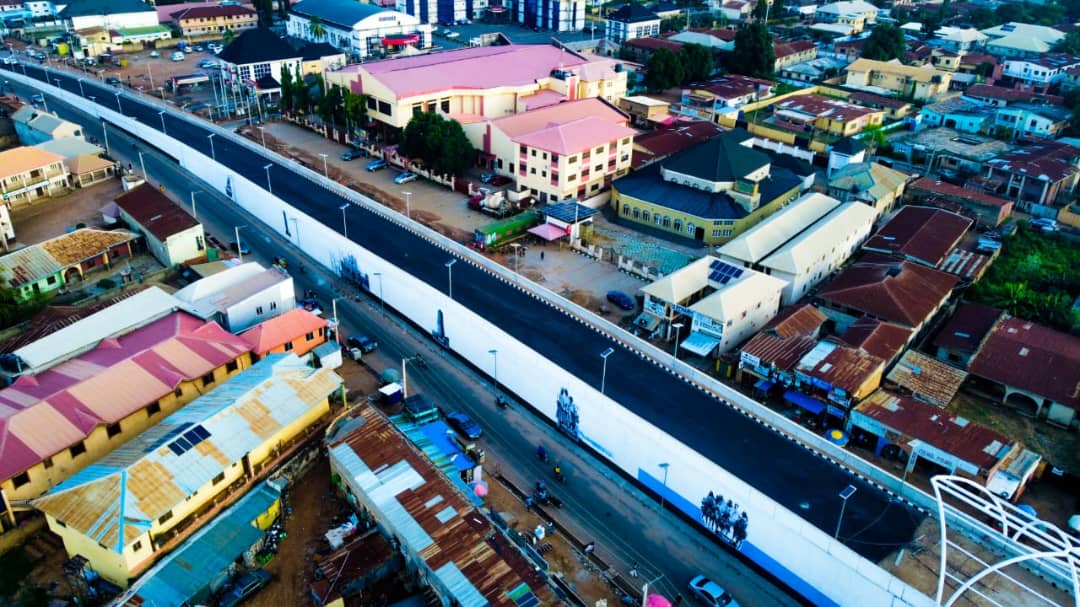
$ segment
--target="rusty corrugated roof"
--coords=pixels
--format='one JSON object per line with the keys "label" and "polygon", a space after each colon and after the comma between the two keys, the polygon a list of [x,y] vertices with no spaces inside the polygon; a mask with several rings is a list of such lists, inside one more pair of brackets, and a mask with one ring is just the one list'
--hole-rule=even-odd
{"label": "rusty corrugated roof", "polygon": [[945,407],[950,403],[967,376],[966,372],[914,350],[908,350],[887,376],[887,381],[898,386],[903,390],[911,393],[914,397],[940,407]]}

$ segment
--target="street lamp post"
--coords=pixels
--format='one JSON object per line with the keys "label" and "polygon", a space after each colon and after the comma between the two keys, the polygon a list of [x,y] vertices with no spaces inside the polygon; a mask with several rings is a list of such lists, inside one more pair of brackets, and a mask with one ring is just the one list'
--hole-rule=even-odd
{"label": "street lamp post", "polygon": [[215,133],[211,133],[207,135],[210,143],[210,149],[212,156],[212,160],[216,161],[216,155],[213,141],[213,137],[217,134]]}
{"label": "street lamp post", "polygon": [[520,253],[521,243],[510,243],[510,247],[514,250],[514,263],[515,277],[516,281],[520,277],[518,264],[519,264]]}
{"label": "street lamp post", "polygon": [[146,171],[144,157],[144,152],[140,150],[138,154],[143,175],[144,180],[148,180],[148,175]]}
{"label": "street lamp post", "polygon": [[448,295],[450,299],[453,299],[452,284],[452,269],[453,265],[457,262],[457,259],[451,259],[445,263],[445,266],[448,270]]}
{"label": "street lamp post", "polygon": [[243,247],[240,238],[240,229],[246,227],[246,225],[242,225],[238,226],[234,226],[234,230],[236,241],[238,258],[239,262],[243,263],[243,255],[242,251]]}
{"label": "street lamp post", "polygon": [[337,302],[339,298],[334,298],[332,301],[332,311],[334,323],[334,329],[335,339],[336,343],[341,344],[340,331],[340,327],[338,319],[337,306]]}
{"label": "street lamp post", "polygon": [[318,154],[322,159],[324,167],[324,176],[328,179],[327,156],[329,156],[325,153],[320,153]]}
{"label": "street lamp post", "polygon": [[271,162],[263,167],[266,172],[268,185],[268,191],[272,196],[272,185],[270,173],[270,168],[274,166]]}
{"label": "street lamp post", "polygon": [[150,63],[147,63],[147,67],[151,91],[155,88],[154,83],[152,72],[152,67]]}
{"label": "street lamp post", "polygon": [[610,355],[614,353],[614,349],[610,347],[599,354],[603,360],[603,365],[601,385],[601,393],[604,394],[606,381],[606,372],[607,360]]}
{"label": "street lamp post", "polygon": [[343,226],[343,234],[347,240],[348,238],[348,232],[347,227],[346,212],[350,205],[350,204],[346,203],[339,207],[342,212]]}
{"label": "street lamp post", "polygon": [[658,464],[663,471],[664,475],[663,478],[663,489],[660,493],[659,510],[662,514],[664,507],[666,490],[667,484],[668,474],[670,463],[666,462]]}
{"label": "street lamp post", "polygon": [[290,216],[289,219],[293,223],[295,236],[298,248],[300,245],[300,237],[298,223],[298,218],[294,216]]}
{"label": "street lamp post", "polygon": [[204,192],[200,191],[191,191],[191,195],[192,213],[193,218],[197,220],[196,197],[196,195]]}
{"label": "street lamp post", "polygon": [[675,336],[673,352],[674,357],[678,358],[678,352],[680,332],[681,328],[686,325],[683,323],[674,323],[670,326],[675,329]]}
{"label": "street lamp post", "polygon": [[83,85],[83,79],[79,79],[78,82],[80,89],[81,96],[85,98],[86,97]]}
{"label": "street lamp post", "polygon": [[263,126],[257,126],[257,129],[260,131],[261,135],[262,144],[265,150],[266,148],[265,130]]}
{"label": "street lamp post", "polygon": [[378,272],[374,272],[373,274],[379,281],[379,292],[380,312],[385,315],[385,310],[384,305],[382,283],[382,273]]}
{"label": "street lamp post", "polygon": [[847,501],[856,491],[856,487],[852,485],[847,485],[839,494],[840,499],[841,497],[842,503],[841,510],[838,519],[836,530],[834,534],[834,539],[838,539],[846,506]]}
{"label": "street lamp post", "polygon": [[407,217],[411,218],[410,202],[411,194],[410,190],[401,192],[406,196],[406,205]]}
{"label": "street lamp post", "polygon": [[158,113],[161,119],[162,129],[162,133],[166,135],[167,135],[166,125],[164,115],[165,117],[166,111],[162,110],[158,112]]}
{"label": "street lamp post", "polygon": [[107,124],[105,120],[101,118],[101,124],[102,128],[106,152],[110,152],[110,148],[109,144],[108,135]]}
{"label": "street lamp post", "polygon": [[497,356],[498,352],[497,349],[491,349],[487,352],[493,356],[493,381],[496,392],[498,389],[497,361]]}
{"label": "street lamp post", "polygon": [[118,109],[117,111],[122,114],[122,108],[120,98],[121,100],[121,91],[114,91],[114,95],[116,99],[117,103]]}

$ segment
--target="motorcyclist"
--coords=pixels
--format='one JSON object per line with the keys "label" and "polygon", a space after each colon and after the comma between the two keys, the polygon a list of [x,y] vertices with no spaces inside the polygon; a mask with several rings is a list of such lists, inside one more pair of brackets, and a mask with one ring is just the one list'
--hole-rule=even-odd
{"label": "motorcyclist", "polygon": [[553,469],[554,476],[557,480],[561,482],[565,480],[562,471],[560,463],[556,462]]}
{"label": "motorcyclist", "polygon": [[547,454],[546,450],[543,445],[539,445],[536,451],[537,456],[541,461],[547,461]]}

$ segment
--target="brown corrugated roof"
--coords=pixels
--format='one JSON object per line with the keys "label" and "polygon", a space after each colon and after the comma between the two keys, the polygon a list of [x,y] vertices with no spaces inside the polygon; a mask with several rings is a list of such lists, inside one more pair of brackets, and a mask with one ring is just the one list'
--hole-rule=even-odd
{"label": "brown corrugated roof", "polygon": [[1001,384],[1021,389],[1073,408],[1080,408],[1080,339],[1023,319],[1006,316],[993,330],[968,367],[971,373]]}
{"label": "brown corrugated roof", "polygon": [[884,360],[888,363],[895,359],[903,350],[911,336],[911,329],[894,324],[867,317],[862,317],[855,321],[840,337],[843,342],[853,347],[860,348],[867,352]]}
{"label": "brown corrugated roof", "polygon": [[87,153],[65,160],[65,164],[73,175],[81,175],[115,166],[115,162]]}
{"label": "brown corrugated roof", "polygon": [[1002,315],[1003,311],[983,304],[966,302],[959,305],[951,318],[938,333],[933,340],[933,346],[959,352],[975,353],[984,339],[989,333]]}
{"label": "brown corrugated roof", "polygon": [[887,381],[898,386],[914,397],[940,407],[945,407],[950,403],[967,376],[966,372],[951,366],[914,350],[908,350],[887,376]]}
{"label": "brown corrugated roof", "polygon": [[113,247],[136,239],[136,235],[125,230],[116,230],[110,231],[84,228],[44,242],[37,244],[62,266],[69,266],[99,255]]}
{"label": "brown corrugated roof", "polygon": [[763,367],[773,367],[778,370],[787,371],[793,369],[801,358],[812,349],[819,342],[814,337],[804,336],[797,336],[786,338],[782,338],[773,333],[762,332],[755,335],[748,343],[744,345],[741,351],[758,359]]}
{"label": "brown corrugated roof", "polygon": [[928,177],[921,177],[908,186],[908,192],[913,194],[921,191],[930,194],[937,195],[952,199],[970,200],[1000,208],[1013,203],[1011,201],[976,190],[962,187]]}
{"label": "brown corrugated roof", "polygon": [[842,272],[825,286],[817,297],[837,307],[851,309],[880,319],[894,322],[910,327],[916,327],[927,321],[936,308],[950,296],[952,288],[960,281],[955,276],[911,262],[901,261],[880,254],[868,254]]}
{"label": "brown corrugated roof", "polygon": [[936,407],[913,399],[900,396],[879,389],[862,401],[854,410],[891,429],[911,438],[920,440],[985,470],[991,469],[1006,452],[1005,448],[1014,444],[1014,441],[998,433],[962,418],[950,416]]}
{"label": "brown corrugated roof", "polygon": [[718,135],[725,131],[718,125],[705,121],[690,121],[686,122],[676,122],[672,127],[659,129],[634,138],[632,167],[636,168],[652,160],[669,156],[675,153],[689,148],[701,142]]}
{"label": "brown corrugated roof", "polygon": [[803,360],[797,368],[799,372],[818,379],[834,387],[841,388],[850,396],[855,395],[868,380],[886,364],[884,360],[859,348],[854,348],[839,344],[832,344],[836,346],[824,356],[819,359],[809,361]]}
{"label": "brown corrugated roof", "polygon": [[920,262],[931,267],[937,267],[959,243],[973,223],[969,218],[944,210],[922,206],[905,206],[897,213],[863,245],[863,249],[902,256],[907,259]]}
{"label": "brown corrugated roof", "polygon": [[420,555],[433,572],[451,563],[485,599],[491,607],[518,607],[510,592],[526,584],[542,605],[560,605],[542,577],[518,549],[496,530],[488,519],[415,447],[380,413],[369,407],[360,407],[353,414],[353,419],[362,423],[346,436],[331,443],[331,451],[344,443],[363,463],[368,470],[376,471],[408,465],[423,481],[411,487],[401,487],[393,498],[402,511],[398,518],[406,516],[421,529],[432,542]]}
{"label": "brown corrugated roof", "polygon": [[1080,149],[1067,144],[1053,141],[1040,141],[1021,147],[1017,147],[990,160],[985,164],[996,170],[1033,179],[1047,179],[1053,183],[1072,176],[1080,171],[1073,162],[1080,154]]}
{"label": "brown corrugated roof", "polygon": [[806,304],[797,306],[789,306],[779,311],[777,315],[767,326],[766,331],[774,332],[778,337],[787,338],[798,336],[816,336],[828,319],[822,312],[812,305]]}
{"label": "brown corrugated roof", "polygon": [[665,48],[677,53],[681,50],[683,45],[678,42],[657,38],[635,38],[624,42],[622,46],[626,47],[637,48],[654,51],[658,49]]}
{"label": "brown corrugated roof", "polygon": [[144,229],[151,233],[154,237],[163,242],[172,236],[200,224],[197,220],[157,189],[149,184],[145,183],[114,199],[116,204],[129,215]]}

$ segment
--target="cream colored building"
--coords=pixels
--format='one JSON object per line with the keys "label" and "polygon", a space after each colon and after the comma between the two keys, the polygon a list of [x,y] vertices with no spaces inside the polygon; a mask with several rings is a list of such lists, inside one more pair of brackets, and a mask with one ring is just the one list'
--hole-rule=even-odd
{"label": "cream colored building", "polygon": [[0,152],[0,193],[4,205],[10,207],[25,204],[37,199],[66,193],[70,174],[62,156],[54,153],[28,146],[23,146]]}
{"label": "cream colored building", "polygon": [[327,74],[328,81],[368,97],[368,116],[391,127],[404,128],[416,112],[441,112],[464,123],[498,118],[563,102],[594,97],[602,98],[613,103],[626,94],[627,74],[618,61],[607,58],[584,55],[551,44],[476,47],[351,65]]}
{"label": "cream colored building", "polygon": [[214,6],[199,6],[180,10],[172,15],[173,21],[180,29],[184,36],[219,36],[226,32],[237,33],[257,27],[258,19],[256,11],[248,7],[235,4],[223,5]]}
{"label": "cream colored building", "polygon": [[313,369],[291,354],[272,355],[147,430],[127,444],[77,474],[33,502],[44,515],[50,530],[62,538],[68,557],[85,556],[92,569],[108,580],[123,587],[182,539],[199,528],[200,520],[215,515],[220,503],[232,502],[263,477],[269,466],[329,412],[328,397],[340,388],[342,379],[329,369]]}
{"label": "cream colored building", "polygon": [[950,73],[931,68],[907,66],[899,63],[887,62],[865,59],[858,59],[847,67],[845,85],[869,90],[880,89],[886,92],[891,92],[901,97],[909,97],[916,101],[925,102],[935,100],[948,92],[951,81]]}
{"label": "cream colored building", "polygon": [[608,186],[613,178],[626,174],[629,170],[634,130],[626,125],[629,120],[626,115],[601,100],[593,98],[559,104],[494,120],[466,125],[466,132],[474,146],[480,150],[495,171],[515,179],[518,192],[526,192],[542,203],[572,199],[583,200],[596,195]]}

